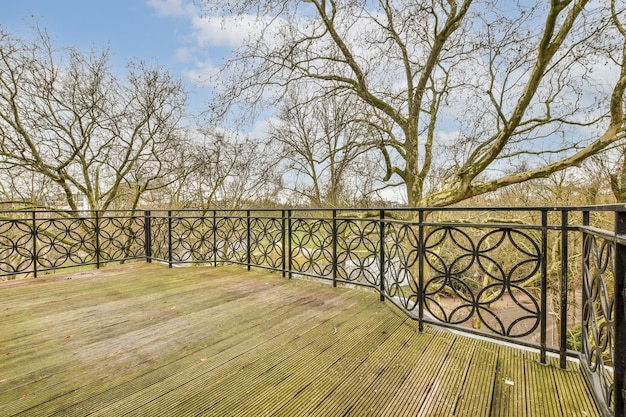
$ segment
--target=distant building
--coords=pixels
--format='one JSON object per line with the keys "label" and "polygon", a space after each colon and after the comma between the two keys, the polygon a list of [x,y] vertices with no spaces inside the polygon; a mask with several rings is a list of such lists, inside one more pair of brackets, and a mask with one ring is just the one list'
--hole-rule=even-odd
{"label": "distant building", "polygon": [[[54,194],[50,197],[46,203],[49,206],[54,209],[63,210],[72,210],[68,203],[66,197],[65,193],[60,192]],[[77,192],[73,194],[73,198],[76,204],[78,210],[89,210],[90,208],[88,202],[87,196],[81,193]]]}

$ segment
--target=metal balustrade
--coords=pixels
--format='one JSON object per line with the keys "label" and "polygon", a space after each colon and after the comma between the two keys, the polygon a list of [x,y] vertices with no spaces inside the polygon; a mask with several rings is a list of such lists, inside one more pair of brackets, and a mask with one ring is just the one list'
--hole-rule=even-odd
{"label": "metal balustrade", "polygon": [[421,330],[427,324],[538,349],[542,364],[550,354],[558,355],[560,366],[566,369],[568,356],[579,359],[605,415],[624,415],[624,385],[626,370],[625,266],[626,262],[626,207],[620,205],[584,207],[396,209],[374,210],[357,209],[207,210],[171,210],[72,212],[48,211],[0,211],[0,275],[6,279],[40,275],[57,269],[138,260],[176,265],[232,263],[278,271],[285,277],[305,277],[328,280],[333,285],[369,287],[417,321]]}

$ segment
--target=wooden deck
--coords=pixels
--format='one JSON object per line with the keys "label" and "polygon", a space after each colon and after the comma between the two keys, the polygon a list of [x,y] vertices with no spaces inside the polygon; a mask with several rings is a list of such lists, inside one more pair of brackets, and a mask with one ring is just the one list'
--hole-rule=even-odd
{"label": "wooden deck", "polygon": [[0,283],[0,416],[20,415],[99,416],[143,415],[284,416],[599,416],[592,397],[575,362],[565,371],[539,364],[537,354],[432,329],[418,334],[416,324],[388,303],[380,303],[375,293],[332,287],[313,282],[282,279],[279,274],[231,267],[169,269],[165,266],[144,263],[76,273]]}

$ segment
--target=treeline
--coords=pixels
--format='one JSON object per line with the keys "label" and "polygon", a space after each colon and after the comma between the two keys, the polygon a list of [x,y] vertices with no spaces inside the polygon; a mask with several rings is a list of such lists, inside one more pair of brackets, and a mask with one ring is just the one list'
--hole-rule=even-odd
{"label": "treeline", "polygon": [[[269,25],[281,25],[253,35],[222,69],[223,90],[216,91],[203,116],[190,115],[187,92],[182,81],[163,67],[139,61],[129,63],[124,74],[112,68],[108,51],[82,51],[75,48],[58,48],[45,31],[36,31],[30,40],[0,30],[0,198],[4,208],[105,209],[168,208],[230,208],[276,206],[337,207],[405,205],[411,206],[482,205],[573,205],[606,203],[626,200],[624,91],[626,87],[625,11],[612,0],[591,7],[586,0],[515,5],[502,10],[496,2],[451,1],[423,8],[419,2],[370,4],[338,3],[330,10],[317,0],[298,5],[280,1],[258,6],[233,1],[228,13],[255,14]],[[256,136],[239,133],[241,124],[233,122],[233,108],[241,120],[258,115],[255,108],[274,109],[264,132]],[[237,62],[249,64],[247,73],[230,71]]]}

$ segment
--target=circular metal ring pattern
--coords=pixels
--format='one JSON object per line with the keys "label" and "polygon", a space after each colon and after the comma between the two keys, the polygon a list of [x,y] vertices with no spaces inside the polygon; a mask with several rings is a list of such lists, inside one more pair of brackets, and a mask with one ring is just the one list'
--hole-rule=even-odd
{"label": "circular metal ring pattern", "polygon": [[276,269],[282,267],[282,246],[283,232],[281,219],[273,218],[252,218],[250,221],[250,242],[251,246],[250,251],[251,263],[258,265],[266,265]]}
{"label": "circular metal ring pattern", "polygon": [[327,278],[331,277],[333,268],[332,245],[332,241],[333,225],[331,220],[323,219],[294,219],[291,226],[292,234],[292,251],[291,249],[292,271]]}
{"label": "circular metal ring pattern", "polygon": [[36,260],[36,255],[33,251],[33,241],[35,234],[32,230],[29,224],[22,220],[2,220],[0,223],[0,271],[5,274],[21,273],[21,271],[28,270],[33,268],[33,261]]}
{"label": "circular metal ring pattern", "polygon": [[245,218],[237,217],[224,217],[216,219],[216,236],[215,249],[218,259],[224,261],[228,261],[245,262],[247,258],[247,227]]}
{"label": "circular metal ring pattern", "polygon": [[[536,237],[522,231],[503,228],[487,230],[446,226],[435,228],[427,233],[424,244],[425,266],[428,270],[425,274],[424,290],[425,310],[441,321],[452,324],[468,323],[477,328],[485,327],[488,331],[505,336],[516,337],[528,336],[538,328],[541,319],[540,304],[537,296],[528,288],[533,286],[541,265],[541,251]],[[483,236],[477,238],[470,234]]]}
{"label": "circular metal ring pattern", "polygon": [[385,290],[392,299],[400,303],[402,307],[408,311],[412,311],[418,306],[420,290],[418,281],[417,280],[418,272],[416,268],[419,257],[419,240],[417,226],[410,224],[401,224],[389,223],[385,225],[385,242],[384,246],[386,258],[384,275],[385,277]]}
{"label": "circular metal ring pattern", "polygon": [[348,220],[342,219],[337,226],[337,275],[339,279],[351,282],[356,282],[370,286],[377,287],[380,285],[380,270],[379,241],[380,227],[378,222],[369,220],[360,221],[356,220]]}
{"label": "circular metal ring pattern", "polygon": [[582,336],[582,352],[586,365],[598,378],[606,404],[613,405],[615,398],[612,367],[614,360],[612,356],[614,351],[614,297],[613,293],[614,269],[613,260],[614,242],[604,239],[599,242],[595,236],[585,234],[583,243],[584,258],[589,261],[583,264],[583,290],[586,295],[582,310],[583,331]]}

